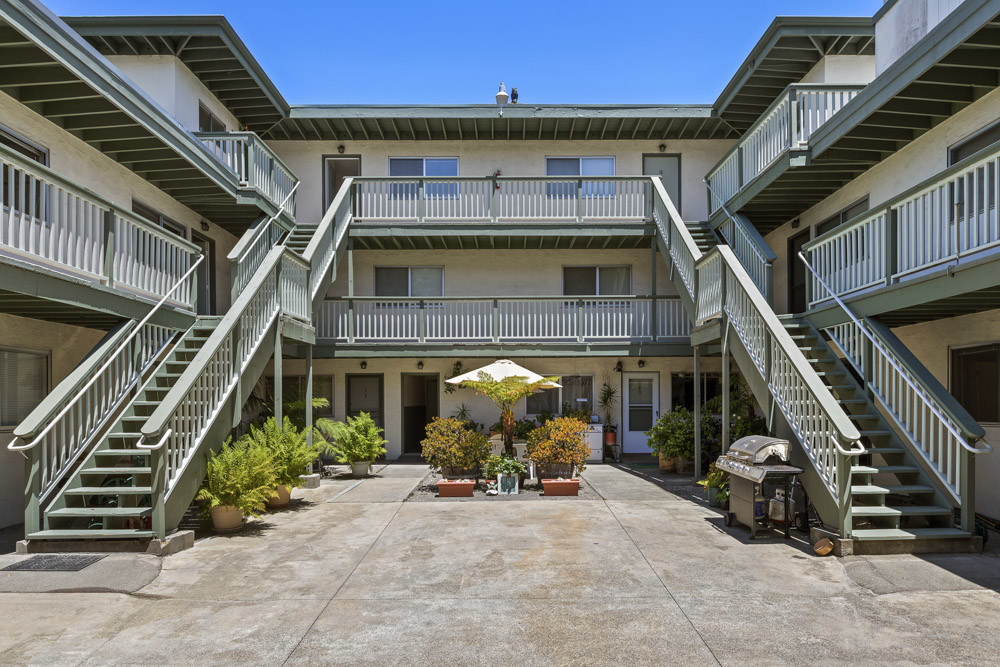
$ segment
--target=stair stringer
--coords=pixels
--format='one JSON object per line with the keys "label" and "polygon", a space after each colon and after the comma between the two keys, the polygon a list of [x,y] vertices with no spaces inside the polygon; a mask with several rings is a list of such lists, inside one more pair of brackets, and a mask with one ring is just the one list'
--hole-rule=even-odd
{"label": "stair stringer", "polygon": [[190,458],[180,476],[172,485],[165,499],[165,522],[168,533],[176,529],[192,502],[205,477],[207,456],[219,450],[232,431],[244,404],[254,385],[258,382],[274,353],[274,342],[277,328],[281,326],[281,318],[277,316],[240,376],[240,391],[232,391],[217,411],[212,424],[206,431],[197,449]]}

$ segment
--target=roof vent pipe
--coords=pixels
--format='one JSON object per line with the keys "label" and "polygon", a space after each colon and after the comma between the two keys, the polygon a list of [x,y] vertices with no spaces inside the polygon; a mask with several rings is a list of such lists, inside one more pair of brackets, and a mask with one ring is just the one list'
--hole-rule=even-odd
{"label": "roof vent pipe", "polygon": [[505,91],[505,87],[503,82],[500,83],[498,94],[497,92],[496,97],[496,103],[499,105],[507,104],[509,97],[508,93]]}

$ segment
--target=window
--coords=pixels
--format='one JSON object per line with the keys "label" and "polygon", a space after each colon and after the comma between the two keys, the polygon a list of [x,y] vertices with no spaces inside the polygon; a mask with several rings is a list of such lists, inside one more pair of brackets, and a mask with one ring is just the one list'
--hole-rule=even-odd
{"label": "window", "polygon": [[375,267],[375,295],[389,297],[430,297],[443,296],[443,267]]}
{"label": "window", "polygon": [[199,102],[199,132],[225,132],[226,128],[225,124],[202,104]]}
{"label": "window", "polygon": [[594,409],[594,379],[592,375],[564,375],[559,379],[562,388],[544,389],[528,397],[526,401],[526,413],[530,415],[537,415],[547,412],[555,414],[563,413],[569,410],[585,410],[592,414]]}
{"label": "window", "polygon": [[0,428],[10,428],[20,424],[41,401],[48,392],[48,354],[7,348],[0,348]]}
{"label": "window", "polygon": [[601,296],[624,295],[631,294],[631,266],[583,266],[581,267],[563,267],[563,294],[567,296]]}
{"label": "window", "polygon": [[[615,157],[546,157],[546,176],[611,176],[615,174]],[[577,184],[572,182],[548,183],[546,187],[547,197],[570,197],[575,198],[577,193]],[[611,183],[605,183],[589,181],[583,184],[583,196],[587,197],[606,196],[612,196],[614,191]]]}
{"label": "window", "polygon": [[48,165],[48,151],[40,146],[21,136],[4,128],[0,127],[0,144],[9,148],[29,159],[44,165]]}
{"label": "window", "polygon": [[869,209],[869,199],[867,195],[863,199],[853,204],[827,219],[817,224],[815,230],[817,236],[821,235],[837,227]]}
{"label": "window", "polygon": [[[672,407],[682,406],[689,410],[694,410],[694,373],[673,373],[671,377],[671,385]],[[720,374],[714,373],[702,373],[701,399],[702,403],[721,395],[722,378]]]}
{"label": "window", "polygon": [[951,348],[950,353],[950,392],[976,421],[995,423],[1000,421],[1000,343],[993,344],[959,348]]}
{"label": "window", "polygon": [[[48,216],[45,205],[48,201],[48,187],[17,169],[13,169],[8,181],[2,189],[2,201],[4,207],[10,208],[13,200],[13,209],[25,213],[34,219],[48,222]],[[0,144],[28,159],[46,166],[48,162],[48,151],[27,139],[0,126]],[[34,188],[35,192],[34,202],[24,201],[21,195],[22,187],[28,195],[27,199],[31,199],[30,193]]]}
{"label": "window", "polygon": [[138,215],[148,220],[154,224],[173,233],[182,238],[186,238],[187,234],[187,229],[182,225],[166,217],[150,207],[143,204],[133,199],[132,206],[132,211]]}
{"label": "window", "polygon": [[[458,176],[458,158],[442,157],[419,157],[391,158],[389,160],[389,177],[398,177],[429,178],[438,177],[445,178]],[[424,186],[424,199],[458,197],[458,183],[429,183]],[[417,197],[418,186],[414,184],[391,184],[390,193],[391,198],[413,199]]]}
{"label": "window", "polygon": [[961,161],[969,157],[987,147],[1000,141],[1000,123],[997,123],[956,144],[949,149],[948,162],[949,166]]}
{"label": "window", "polygon": [[[333,418],[333,376],[327,376],[313,375],[313,398],[326,398],[329,402],[328,408],[313,408],[313,420],[320,418]],[[304,400],[306,385],[306,376],[286,376],[282,375],[282,382],[283,404],[286,405]],[[274,393],[274,377],[266,377],[268,399],[273,401]],[[304,420],[304,405],[303,401],[301,410],[295,409],[289,410],[293,415],[300,414]]]}

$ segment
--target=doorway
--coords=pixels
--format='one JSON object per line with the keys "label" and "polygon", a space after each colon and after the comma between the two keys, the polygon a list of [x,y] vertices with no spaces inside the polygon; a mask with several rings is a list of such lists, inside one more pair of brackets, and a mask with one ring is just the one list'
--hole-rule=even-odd
{"label": "doorway", "polygon": [[666,192],[679,212],[681,211],[681,189],[680,176],[681,156],[677,154],[648,154],[643,156],[643,175],[649,175],[660,176]]}
{"label": "doorway", "polygon": [[215,241],[203,236],[192,229],[191,236],[192,242],[198,246],[205,258],[197,269],[198,292],[197,299],[197,310],[199,315],[216,315],[215,302],[216,289],[215,282]]}
{"label": "doorway", "polygon": [[361,156],[324,156],[323,208],[324,213],[329,207],[346,178],[361,176]]}
{"label": "doorway", "polygon": [[439,379],[437,374],[403,373],[401,377],[402,425],[402,454],[419,454],[422,450],[421,443],[425,436],[425,427],[433,418],[439,416]]}
{"label": "doorway", "polygon": [[659,415],[659,373],[625,372],[623,376],[622,399],[623,412],[622,417],[622,452],[627,454],[651,452],[645,432],[651,429]]}
{"label": "doorway", "polygon": [[383,374],[366,374],[364,375],[347,375],[346,379],[347,399],[347,416],[356,417],[362,412],[369,413],[373,420],[380,428],[384,427]]}
{"label": "doorway", "polygon": [[798,255],[802,248],[810,239],[810,230],[806,229],[788,240],[788,313],[802,313],[807,309],[806,298],[806,269],[803,263],[799,260]]}

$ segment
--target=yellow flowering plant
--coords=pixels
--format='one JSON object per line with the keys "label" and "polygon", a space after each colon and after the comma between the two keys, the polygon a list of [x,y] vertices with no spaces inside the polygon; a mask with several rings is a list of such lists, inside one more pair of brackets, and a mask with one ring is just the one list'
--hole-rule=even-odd
{"label": "yellow flowering plant", "polygon": [[579,419],[568,417],[561,417],[550,420],[532,431],[528,436],[526,449],[528,458],[543,466],[547,464],[561,464],[575,466],[578,471],[582,471],[590,454],[590,450],[584,438],[586,424]]}

